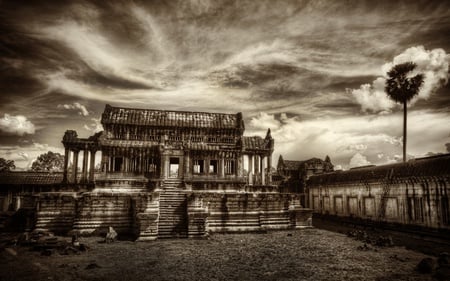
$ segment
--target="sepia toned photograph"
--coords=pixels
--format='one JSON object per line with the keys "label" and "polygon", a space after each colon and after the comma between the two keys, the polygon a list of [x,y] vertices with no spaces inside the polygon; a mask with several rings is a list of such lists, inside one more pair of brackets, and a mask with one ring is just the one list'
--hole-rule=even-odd
{"label": "sepia toned photograph", "polygon": [[0,281],[64,281],[281,280],[340,281],[355,280],[450,281],[450,1],[289,0],[30,0],[0,0]]}

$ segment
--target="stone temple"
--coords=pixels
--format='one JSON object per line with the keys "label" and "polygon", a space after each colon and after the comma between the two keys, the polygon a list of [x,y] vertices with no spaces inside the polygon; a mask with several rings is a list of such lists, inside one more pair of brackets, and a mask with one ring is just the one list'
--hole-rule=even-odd
{"label": "stone temple", "polygon": [[139,240],[148,240],[171,237],[201,237],[213,232],[258,231],[307,227],[311,225],[311,210],[302,208],[298,194],[280,192],[272,182],[272,155],[274,148],[274,142],[269,129],[265,137],[255,136],[244,136],[245,129],[242,114],[227,114],[200,112],[174,111],[126,108],[107,105],[100,120],[105,130],[88,138],[79,138],[74,130],[66,131],[62,140],[65,150],[64,172],[60,174],[12,173],[11,178],[6,174],[2,176],[2,185],[8,185],[9,194],[2,194],[3,210],[12,204],[14,210],[23,209],[35,217],[26,223],[28,228],[43,229],[60,233],[76,232],[82,234],[103,233],[110,225],[120,233],[133,235]]}

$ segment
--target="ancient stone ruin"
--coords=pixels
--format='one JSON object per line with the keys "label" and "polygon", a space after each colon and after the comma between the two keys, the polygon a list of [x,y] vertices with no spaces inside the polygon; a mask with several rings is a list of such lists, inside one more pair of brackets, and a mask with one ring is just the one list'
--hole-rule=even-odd
{"label": "ancient stone ruin", "polygon": [[[212,232],[259,231],[271,229],[291,229],[311,226],[312,211],[300,205],[299,195],[294,193],[281,193],[276,185],[272,184],[272,153],[274,149],[274,141],[269,130],[264,138],[257,136],[248,137],[243,135],[245,127],[241,113],[229,114],[125,108],[106,105],[101,121],[104,131],[87,138],[79,138],[76,131],[67,130],[62,141],[65,148],[64,172],[60,174],[18,173],[9,173],[2,175],[2,185],[7,185],[8,193],[2,193],[3,209],[26,210],[35,214],[35,220],[25,221],[26,227],[62,233],[73,232],[83,234],[105,233],[110,226],[120,234],[132,234],[139,240],[148,240],[171,237],[202,237]],[[100,159],[100,166],[96,167],[96,159]]]}

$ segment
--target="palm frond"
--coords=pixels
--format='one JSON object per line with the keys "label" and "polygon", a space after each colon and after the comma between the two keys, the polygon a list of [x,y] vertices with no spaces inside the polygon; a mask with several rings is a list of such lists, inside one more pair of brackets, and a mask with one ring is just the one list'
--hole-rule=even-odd
{"label": "palm frond", "polygon": [[388,73],[388,78],[386,81],[385,90],[387,94],[390,98],[396,102],[400,103],[409,102],[414,96],[418,95],[420,89],[423,83],[424,77],[422,74],[418,74],[413,77],[408,77],[408,74],[415,69],[417,65],[412,62],[409,62],[401,64],[395,65]]}

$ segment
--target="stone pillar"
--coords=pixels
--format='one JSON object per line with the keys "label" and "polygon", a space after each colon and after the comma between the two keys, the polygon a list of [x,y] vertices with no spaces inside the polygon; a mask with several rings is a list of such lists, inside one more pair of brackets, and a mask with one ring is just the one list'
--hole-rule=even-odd
{"label": "stone pillar", "polygon": [[252,175],[253,173],[253,155],[248,155],[248,169],[249,175]]}
{"label": "stone pillar", "polygon": [[252,154],[249,154],[248,157],[248,183],[249,185],[253,185],[253,163],[254,159]]}
{"label": "stone pillar", "polygon": [[236,171],[235,172],[237,173],[235,173],[237,177],[242,177],[243,163],[242,154],[238,154],[236,159],[236,163],[235,167]]}
{"label": "stone pillar", "polygon": [[272,156],[270,153],[267,157],[267,165],[268,169],[267,178],[267,183],[270,184],[271,184],[272,180]]}
{"label": "stone pillar", "polygon": [[90,183],[92,183],[94,182],[95,166],[95,156],[96,152],[95,150],[91,150],[90,152],[91,156],[90,161],[89,180]]}
{"label": "stone pillar", "polygon": [[264,156],[261,156],[261,184],[264,185],[266,184],[266,178],[265,165]]}
{"label": "stone pillar", "polygon": [[108,158],[105,152],[106,151],[102,151],[102,160],[101,164],[103,169],[103,173],[106,175],[108,171],[109,167],[108,169]]}
{"label": "stone pillar", "polygon": [[116,157],[112,156],[110,158],[110,163],[111,163],[110,167],[110,171],[113,172],[115,172],[115,158]]}
{"label": "stone pillar", "polygon": [[165,155],[161,155],[161,178],[163,179],[167,178],[167,156]]}
{"label": "stone pillar", "polygon": [[183,176],[185,177],[190,176],[190,168],[191,166],[190,161],[190,157],[189,152],[185,152],[184,157],[184,171],[185,171]]}
{"label": "stone pillar", "polygon": [[81,182],[83,183],[87,182],[87,173],[88,157],[88,153],[89,151],[85,148],[83,151],[83,156],[82,171],[82,175]]}
{"label": "stone pillar", "polygon": [[224,158],[220,158],[219,171],[220,178],[224,178],[225,176],[225,160]]}
{"label": "stone pillar", "polygon": [[73,183],[77,183],[77,178],[78,166],[78,162],[79,150],[74,150],[73,153],[73,168],[72,166],[73,172]]}
{"label": "stone pillar", "polygon": [[260,161],[259,155],[254,155],[254,172],[256,175],[259,171],[260,165],[259,159]]}
{"label": "stone pillar", "polygon": [[67,148],[65,148],[64,164],[63,177],[63,183],[67,183],[68,181],[67,174],[68,176],[68,168],[69,156],[70,150]]}
{"label": "stone pillar", "polygon": [[205,173],[208,177],[209,174],[210,166],[210,157],[206,157],[204,160],[204,169]]}
{"label": "stone pillar", "polygon": [[139,173],[142,174],[143,174],[144,168],[144,158],[142,149],[139,153]]}

